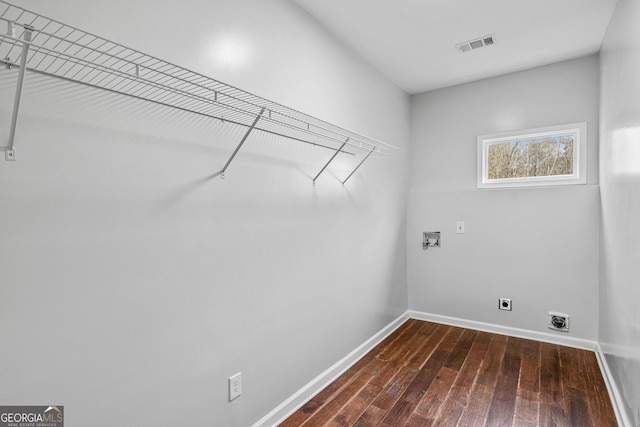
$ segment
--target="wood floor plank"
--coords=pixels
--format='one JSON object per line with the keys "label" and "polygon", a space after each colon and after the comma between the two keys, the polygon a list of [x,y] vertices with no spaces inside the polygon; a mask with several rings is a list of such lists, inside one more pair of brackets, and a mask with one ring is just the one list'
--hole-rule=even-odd
{"label": "wood floor plank", "polygon": [[558,346],[553,344],[541,343],[541,372],[540,381],[541,401],[564,409],[564,401],[560,362],[558,350]]}
{"label": "wood floor plank", "polygon": [[487,354],[492,337],[491,334],[483,332],[478,332],[474,341],[455,381],[454,385],[460,387],[466,387],[470,390],[475,382],[483,362]]}
{"label": "wood floor plank", "polygon": [[448,392],[443,392],[444,398],[440,404],[429,412],[427,419],[432,420],[434,425],[456,425],[464,412],[479,368],[487,353],[491,339],[488,334],[471,331],[465,331],[449,357],[445,362],[446,369],[458,370],[453,382]]}
{"label": "wood floor plank", "polygon": [[[394,355],[394,358],[389,361],[398,367],[403,366],[408,364],[408,361],[415,359],[421,361],[420,365],[418,367],[422,365],[430,353],[424,354],[424,343],[437,331],[437,326],[429,323],[424,323],[416,332],[412,338]],[[436,335],[435,339],[439,340]]]}
{"label": "wood floor plank", "polygon": [[388,361],[393,358],[394,355],[400,352],[409,341],[417,334],[421,326],[420,322],[413,319],[410,319],[402,325],[406,327],[397,336],[393,335],[387,338],[384,346],[377,353],[375,357],[380,360],[384,361]]}
{"label": "wood floor plank", "polygon": [[498,335],[494,335],[489,345],[490,346],[490,350],[483,362],[477,380],[481,384],[492,386],[494,386],[497,380],[499,371],[501,367],[503,357],[506,350],[506,346],[508,338],[506,336]]}
{"label": "wood floor plank", "polygon": [[459,370],[464,362],[477,335],[477,331],[468,330],[464,330],[460,338],[451,352],[444,364],[445,367],[457,370]]}
{"label": "wood floor plank", "polygon": [[353,425],[353,427],[373,427],[377,426],[381,422],[385,415],[387,411],[371,405],[365,411],[362,415]]}
{"label": "wood floor plank", "polygon": [[389,411],[406,390],[409,385],[415,378],[418,374],[419,370],[406,366],[401,368],[397,375],[392,379],[372,402],[372,406],[382,409],[386,412]]}
{"label": "wood floor plank", "polygon": [[[284,422],[280,425],[283,427],[296,427],[301,425],[314,415],[329,402],[333,401],[339,393],[353,381],[354,373],[353,368],[348,370],[342,375],[327,387],[321,391],[318,395],[304,405]],[[371,378],[373,375],[364,373]],[[359,373],[355,370],[355,374]]]}
{"label": "wood floor plank", "polygon": [[478,357],[480,358],[484,358],[487,351],[492,340],[495,335],[491,333],[481,331],[477,331],[476,339],[475,339],[471,349],[469,357],[474,358]]}
{"label": "wood floor plank", "polygon": [[565,415],[564,409],[556,405],[540,402],[539,418],[540,426],[559,427],[564,427],[570,425]]}
{"label": "wood floor plank", "polygon": [[579,349],[561,346],[558,346],[558,350],[560,362],[560,371],[562,378],[563,388],[571,387],[581,389],[583,389],[585,384],[585,373],[581,363],[579,363],[578,350]]}
{"label": "wood floor plank", "polygon": [[608,391],[599,367],[595,354],[588,351],[581,351],[579,354],[581,363],[584,367],[584,371],[586,374],[586,378],[588,397],[592,411],[593,422],[595,426],[610,427],[618,425],[609,418],[609,414],[614,412],[610,396],[608,395]]}
{"label": "wood floor plank", "polygon": [[437,413],[434,421],[434,425],[442,426],[447,425],[456,426],[458,422],[465,410],[466,404],[470,390],[466,387],[451,386],[452,387]]}
{"label": "wood floor plank", "polygon": [[486,423],[486,417],[478,415],[465,411],[462,415],[457,425],[457,426],[462,427],[484,427]]}
{"label": "wood floor plank", "polygon": [[468,358],[464,363],[457,375],[455,381],[453,385],[459,387],[467,389],[470,393],[471,389],[476,381],[477,376],[482,364],[483,359],[477,358]]}
{"label": "wood floor plank", "polygon": [[464,412],[465,408],[457,402],[453,402],[449,405],[440,412],[439,416],[434,425],[443,426],[454,426],[458,425],[458,422]]}
{"label": "wood floor plank", "polygon": [[495,390],[496,387],[484,385],[479,383],[475,383],[470,392],[466,409],[457,424],[464,427],[470,425],[479,425],[477,420],[481,418],[482,422],[481,425],[484,425],[488,415]]}
{"label": "wood floor plank", "polygon": [[523,427],[528,427],[537,426],[539,423],[539,392],[535,392],[519,387],[517,393],[514,414],[514,426]]}
{"label": "wood floor plank", "polygon": [[442,341],[443,345],[433,352],[431,356],[426,362],[400,398],[389,411],[380,425],[394,427],[406,423],[420,400],[428,388],[447,358],[462,334],[463,330],[459,328],[451,328],[447,335]]}
{"label": "wood floor plank", "polygon": [[364,373],[360,373],[354,377],[352,381],[336,394],[324,405],[319,409],[300,426],[313,426],[324,425],[332,419],[338,411],[344,407],[365,385],[372,378],[370,374]]}
{"label": "wood floor plank", "polygon": [[281,426],[333,427],[344,426],[372,427],[485,426],[616,426],[615,414],[594,353],[583,350],[410,319],[312,399],[291,415]]}
{"label": "wood floor plank", "polygon": [[540,370],[541,362],[540,343],[532,340],[524,340],[522,347],[521,363],[520,380],[519,387],[525,390],[536,393],[540,392]]}
{"label": "wood floor plank", "polygon": [[413,413],[407,422],[404,427],[430,427],[434,425],[432,421],[424,418],[419,415],[415,413]]}
{"label": "wood floor plank", "polygon": [[352,371],[355,369],[365,371],[375,375],[387,362],[387,359],[397,353],[398,348],[402,347],[403,343],[411,339],[412,337],[421,326],[410,320],[401,325],[395,333],[386,338],[360,360],[350,370]]}
{"label": "wood floor plank", "polygon": [[406,423],[420,400],[427,390],[436,376],[450,352],[443,350],[436,350],[415,377],[398,400],[388,412],[381,425],[387,425],[393,427]]}
{"label": "wood floor plank", "polygon": [[559,351],[561,367],[561,372],[563,384],[563,393],[565,401],[565,413],[567,417],[572,425],[588,427],[592,426],[591,408],[587,401],[586,390],[585,372],[583,366],[580,362],[578,349],[566,347],[559,347]]}
{"label": "wood floor plank", "polygon": [[519,378],[520,373],[521,355],[521,351],[523,340],[519,338],[509,337],[507,341],[507,344],[500,371],[502,375]]}
{"label": "wood floor plank", "polygon": [[441,351],[446,353],[447,357],[450,355],[455,348],[458,342],[466,331],[465,329],[451,326],[447,326],[447,331],[445,336],[439,344],[436,350]]}
{"label": "wood floor plank", "polygon": [[[378,346],[370,353],[372,356],[367,364],[361,369],[374,375],[372,382],[374,385],[378,385],[382,389],[398,372],[398,368],[405,361],[406,354],[401,353],[400,349],[405,347],[408,342],[416,341],[420,343],[421,339],[415,339],[416,335],[424,329],[424,325],[417,323],[416,327],[407,329],[407,334],[403,335],[402,340],[394,340],[392,336],[385,340],[386,345],[382,346]],[[389,346],[396,346],[395,351],[390,351]]]}
{"label": "wood floor plank", "polygon": [[407,361],[406,366],[408,366],[417,369],[421,368],[445,337],[450,328],[444,325],[437,325],[436,329],[431,334],[425,338],[423,344],[413,356]]}
{"label": "wood floor plank", "polygon": [[593,427],[589,411],[589,406],[586,400],[585,394],[583,390],[580,390],[573,387],[566,387],[565,392],[566,406],[567,410],[565,412],[572,426],[589,427]]}
{"label": "wood floor plank", "polygon": [[442,404],[440,410],[437,415],[436,423],[440,425],[456,425],[464,413],[467,409],[467,405],[469,401],[469,397],[471,394],[471,387],[459,386],[454,385],[449,392],[446,398]]}
{"label": "wood floor plank", "polygon": [[457,370],[445,367],[442,367],[422,398],[415,408],[414,413],[425,419],[435,420],[438,412],[442,404],[446,398],[453,385],[454,381],[458,374]]}
{"label": "wood floor plank", "polygon": [[497,381],[487,420],[487,425],[494,426],[511,426],[513,420],[515,405],[518,379],[511,376],[500,374]]}
{"label": "wood floor plank", "polygon": [[393,378],[397,376],[399,372],[397,367],[390,363],[386,363],[375,371],[372,379],[370,380],[369,385],[373,388],[371,393],[374,393],[374,398],[386,387]]}
{"label": "wood floor plank", "polygon": [[331,421],[326,424],[331,427],[340,426],[352,426],[370,405],[372,400],[379,392],[381,387],[379,385],[372,382],[375,377],[362,388],[358,394],[339,410]]}

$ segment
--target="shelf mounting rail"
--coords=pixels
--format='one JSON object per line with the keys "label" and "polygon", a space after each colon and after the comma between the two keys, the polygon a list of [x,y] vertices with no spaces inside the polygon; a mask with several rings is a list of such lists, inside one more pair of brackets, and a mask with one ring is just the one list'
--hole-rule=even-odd
{"label": "shelf mounting rail", "polygon": [[264,132],[332,151],[334,155],[313,180],[314,184],[318,177],[338,154],[355,155],[362,152],[364,158],[342,183],[346,182],[372,153],[387,154],[397,147],[343,128],[198,73],[14,5],[4,0],[0,0],[0,63],[9,69],[18,69],[18,75],[8,142],[0,146],[7,160],[16,160],[14,148],[21,96],[27,72],[52,77],[119,94],[201,116],[245,127],[247,131],[227,162],[217,175],[222,176],[251,133]]}

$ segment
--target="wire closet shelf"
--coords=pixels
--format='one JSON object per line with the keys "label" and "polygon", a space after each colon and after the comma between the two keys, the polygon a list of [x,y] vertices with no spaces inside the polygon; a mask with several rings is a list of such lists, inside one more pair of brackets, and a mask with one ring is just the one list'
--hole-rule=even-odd
{"label": "wire closet shelf", "polygon": [[386,154],[397,147],[353,132],[198,73],[103,38],[0,0],[0,27],[0,61],[6,68],[19,70],[8,144],[0,148],[5,151],[6,160],[15,160],[14,144],[16,127],[25,72],[35,73],[81,84],[244,127],[246,133],[220,173],[223,177],[225,171],[251,132],[260,131],[325,148],[334,152],[331,158],[313,180],[313,183],[339,153],[365,153],[364,158],[342,183],[344,184],[371,154]]}

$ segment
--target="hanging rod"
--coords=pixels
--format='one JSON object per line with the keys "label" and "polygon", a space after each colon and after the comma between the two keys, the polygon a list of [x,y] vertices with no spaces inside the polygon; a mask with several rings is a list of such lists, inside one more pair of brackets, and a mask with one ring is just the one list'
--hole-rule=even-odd
{"label": "hanging rod", "polygon": [[[245,127],[247,132],[227,163],[231,162],[249,134],[254,131],[264,132],[334,151],[334,158],[339,153],[354,155],[360,152],[366,153],[365,161],[372,153],[385,154],[397,147],[343,128],[203,75],[19,7],[4,0],[0,0],[0,23],[5,23],[5,32],[0,24],[0,63],[11,69],[19,69],[9,140],[6,146],[0,146],[8,160],[15,160],[14,146],[21,94],[26,71],[76,83]],[[230,165],[226,164],[221,173]]]}

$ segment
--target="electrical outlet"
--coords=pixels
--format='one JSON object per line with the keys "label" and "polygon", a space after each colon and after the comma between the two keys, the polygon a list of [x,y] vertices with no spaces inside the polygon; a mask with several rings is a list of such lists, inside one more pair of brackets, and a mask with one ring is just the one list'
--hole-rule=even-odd
{"label": "electrical outlet", "polygon": [[508,298],[499,298],[499,309],[501,310],[512,311],[512,300]]}
{"label": "electrical outlet", "polygon": [[459,234],[464,234],[465,232],[465,225],[463,221],[458,221],[456,224],[456,233]]}
{"label": "electrical outlet", "polygon": [[229,378],[229,401],[233,400],[240,396],[242,392],[241,373],[241,371]]}

